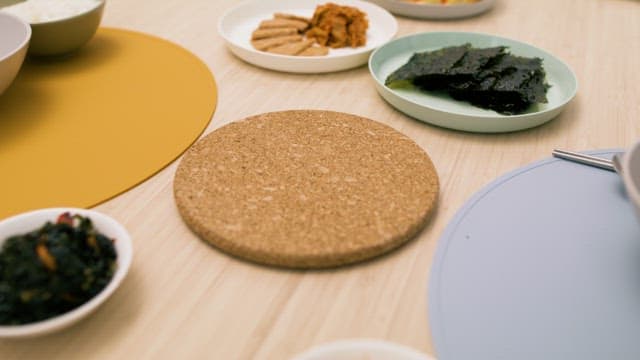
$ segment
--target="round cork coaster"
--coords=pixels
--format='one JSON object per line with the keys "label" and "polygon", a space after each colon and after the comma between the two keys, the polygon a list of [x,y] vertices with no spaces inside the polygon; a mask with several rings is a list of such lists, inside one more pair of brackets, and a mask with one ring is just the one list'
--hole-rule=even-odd
{"label": "round cork coaster", "polygon": [[262,114],[229,124],[213,132],[198,142],[187,151],[177,170],[174,181],[174,193],[178,209],[187,225],[198,235],[223,251],[258,263],[297,268],[317,268],[337,266],[364,260],[384,253],[404,243],[424,227],[437,202],[439,187],[437,173],[428,155],[409,138],[387,126],[359,116],[336,112],[313,110],[295,110]]}

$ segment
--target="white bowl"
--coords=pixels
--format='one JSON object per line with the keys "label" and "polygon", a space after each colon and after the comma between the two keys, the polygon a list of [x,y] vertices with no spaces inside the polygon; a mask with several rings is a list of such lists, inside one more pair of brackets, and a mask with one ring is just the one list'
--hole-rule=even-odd
{"label": "white bowl", "polygon": [[74,208],[50,208],[37,210],[17,215],[0,221],[0,247],[8,237],[25,233],[37,229],[49,221],[54,222],[61,213],[68,212],[90,218],[96,229],[107,237],[115,239],[115,247],[117,254],[117,268],[109,284],[91,300],[74,309],[46,320],[20,325],[0,326],[0,338],[10,338],[34,336],[52,332],[68,326],[87,316],[106,300],[116,289],[121,283],[129,269],[133,253],[130,235],[124,227],[112,218],[96,211]]}
{"label": "white bowl", "polygon": [[305,352],[294,357],[292,360],[360,360],[364,359],[371,360],[434,360],[430,356],[405,346],[385,341],[373,339],[350,339],[348,340],[342,340],[321,345],[313,348]]}
{"label": "white bowl", "polygon": [[[67,54],[80,48],[94,36],[101,22],[106,0],[97,0],[95,4],[88,4],[93,7],[88,7],[83,11],[76,13],[63,17],[61,13],[42,8],[43,3],[27,0],[4,10],[20,17],[26,22],[30,24],[33,33],[28,51],[30,55],[43,56],[52,56]],[[62,2],[60,6],[65,6]]]}
{"label": "white bowl", "polygon": [[622,172],[621,176],[627,192],[628,196],[633,204],[638,218],[640,220],[640,141],[637,141],[624,155],[622,161]]}
{"label": "white bowl", "polygon": [[13,81],[18,73],[23,63],[28,47],[32,32],[29,24],[14,16],[0,12],[0,95],[6,90]]}
{"label": "white bowl", "polygon": [[445,20],[446,19],[455,19],[473,16],[480,14],[490,9],[494,4],[495,0],[482,0],[472,3],[448,5],[415,3],[398,0],[367,0],[371,2],[375,3],[388,10],[394,14],[413,18]]}

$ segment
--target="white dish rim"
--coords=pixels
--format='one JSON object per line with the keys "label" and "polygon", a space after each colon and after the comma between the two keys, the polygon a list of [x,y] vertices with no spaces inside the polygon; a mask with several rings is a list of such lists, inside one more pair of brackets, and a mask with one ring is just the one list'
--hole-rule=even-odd
{"label": "white dish rim", "polygon": [[129,270],[133,255],[132,241],[128,231],[118,222],[109,216],[97,211],[93,210],[70,207],[59,207],[57,208],[48,208],[35,210],[15,215],[0,221],[0,245],[5,241],[7,237],[25,232],[25,227],[33,230],[43,225],[47,220],[54,221],[61,214],[67,212],[84,216],[90,218],[99,231],[110,237],[115,239],[115,245],[118,256],[117,261],[117,268],[109,284],[99,293],[89,301],[74,309],[46,320],[20,325],[0,325],[0,338],[8,338],[29,337],[49,333],[69,326],[93,312],[112,295],[122,282]]}

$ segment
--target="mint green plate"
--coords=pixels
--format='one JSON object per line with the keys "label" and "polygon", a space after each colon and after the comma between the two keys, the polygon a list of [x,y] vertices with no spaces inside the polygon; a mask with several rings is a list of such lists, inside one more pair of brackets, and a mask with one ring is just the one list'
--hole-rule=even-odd
{"label": "mint green plate", "polygon": [[[387,43],[373,52],[369,60],[369,69],[375,81],[376,89],[385,100],[398,110],[412,117],[428,123],[447,128],[473,132],[492,133],[522,130],[540,125],[556,117],[577,93],[577,80],[571,69],[563,62],[547,52],[528,44],[511,39],[480,33],[456,32],[425,32],[399,38]],[[445,94],[423,92],[416,89],[391,89],[385,86],[384,82],[388,75],[407,62],[413,53],[433,50],[448,46],[461,45],[468,42],[475,47],[507,46],[513,55],[542,58],[548,84],[551,85],[547,93],[548,103],[532,105],[525,113],[514,115],[503,115],[491,110],[482,109],[465,102],[455,100]]]}

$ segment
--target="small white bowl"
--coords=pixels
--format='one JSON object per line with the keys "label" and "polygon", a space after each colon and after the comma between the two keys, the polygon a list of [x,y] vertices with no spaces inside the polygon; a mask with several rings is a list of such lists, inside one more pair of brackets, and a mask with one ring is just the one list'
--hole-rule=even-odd
{"label": "small white bowl", "polygon": [[635,208],[638,219],[640,219],[640,141],[638,141],[623,155],[622,164],[622,172],[621,176],[628,195]]}
{"label": "small white bowl", "polygon": [[6,90],[16,77],[23,63],[28,47],[32,32],[29,24],[18,18],[0,11],[0,95]]}
{"label": "small white bowl", "polygon": [[90,218],[96,229],[107,237],[115,239],[115,246],[117,254],[117,268],[109,284],[91,300],[74,309],[46,320],[20,325],[0,326],[0,338],[9,338],[26,337],[46,334],[67,327],[88,315],[106,300],[116,289],[121,283],[127,273],[131,263],[133,253],[130,235],[124,227],[112,218],[96,211],[76,208],[48,208],[20,214],[0,221],[0,247],[8,237],[25,233],[39,228],[48,221],[55,222],[59,215],[66,212],[77,214]]}
{"label": "small white bowl", "polygon": [[350,339],[332,342],[315,347],[301,354],[295,356],[292,360],[360,360],[364,359],[371,360],[434,360],[432,357],[408,347],[390,342],[374,339]]}
{"label": "small white bowl", "polygon": [[399,0],[367,0],[373,3],[375,3],[388,10],[394,14],[413,18],[442,20],[463,18],[478,15],[490,9],[494,4],[495,0],[481,0],[475,3],[455,4],[444,5],[439,4],[416,3]]}
{"label": "small white bowl", "polygon": [[[49,3],[31,2],[27,0],[14,5],[16,6],[4,10],[18,16],[31,25],[32,33],[31,41],[28,52],[30,55],[43,56],[54,56],[67,54],[80,48],[94,36],[101,22],[106,0],[99,0],[89,8],[79,13],[63,17],[58,17],[56,12],[48,13],[47,9],[39,8]],[[64,6],[63,2],[55,6]]]}

